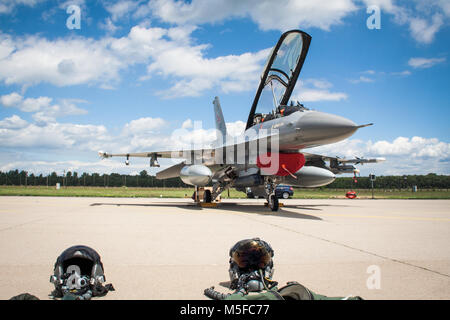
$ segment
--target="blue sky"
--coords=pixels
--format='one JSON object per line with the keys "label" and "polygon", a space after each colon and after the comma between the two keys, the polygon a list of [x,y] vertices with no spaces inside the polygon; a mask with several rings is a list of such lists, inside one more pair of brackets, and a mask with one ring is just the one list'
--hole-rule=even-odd
{"label": "blue sky", "polygon": [[[17,1],[3,0],[0,7],[0,170],[22,169],[37,173],[75,171],[135,173],[148,168],[147,160],[137,159],[128,168],[118,159],[98,160],[97,151],[130,152],[173,149],[193,137],[213,137],[214,122],[212,100],[219,95],[227,126],[235,135],[243,130],[263,66],[269,51],[284,31],[296,28],[306,31],[312,36],[312,43],[293,96],[310,108],[343,116],[361,124],[373,122],[374,126],[362,129],[344,142],[307,150],[328,155],[386,157],[386,163],[360,167],[362,174],[450,174],[449,103],[450,2],[442,0],[422,1],[369,0],[302,1],[298,0],[263,1],[203,0],[182,1],[164,0],[91,1],[25,0]],[[80,8],[80,29],[69,29],[66,24],[70,15],[66,11],[72,4]],[[373,15],[366,8],[376,4],[380,10],[380,29],[368,29],[366,21]],[[201,128],[192,125],[201,120]]]}

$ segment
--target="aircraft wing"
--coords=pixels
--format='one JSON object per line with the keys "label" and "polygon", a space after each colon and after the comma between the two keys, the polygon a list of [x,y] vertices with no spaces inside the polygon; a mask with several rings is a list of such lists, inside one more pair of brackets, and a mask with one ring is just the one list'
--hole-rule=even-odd
{"label": "aircraft wing", "polygon": [[150,162],[150,166],[154,166],[158,167],[157,158],[167,158],[184,159],[188,160],[187,163],[201,163],[208,166],[216,164],[216,153],[218,158],[224,161],[218,164],[236,164],[233,159],[227,159],[227,155],[233,155],[243,150],[247,150],[250,148],[250,144],[262,143],[262,141],[270,141],[280,133],[271,131],[264,135],[252,137],[249,141],[241,141],[239,140],[234,143],[220,145],[214,148],[190,149],[170,151],[156,151],[132,153],[120,153],[116,154],[99,151],[98,154],[101,159],[116,157],[126,157],[127,161],[131,157],[151,158]]}
{"label": "aircraft wing", "polygon": [[183,154],[183,151],[162,151],[148,152],[132,153],[128,153],[114,154],[108,153],[101,151],[97,152],[102,159],[114,157],[152,157],[156,156],[158,158],[179,158],[175,155]]}
{"label": "aircraft wing", "polygon": [[194,163],[201,159],[201,162],[207,165],[212,163],[214,159],[215,151],[214,149],[200,149],[196,150],[188,150],[166,151],[138,152],[140,153],[126,153],[114,154],[101,151],[97,152],[102,159],[114,157],[126,157],[126,163],[128,166],[128,161],[130,157],[150,158],[150,167],[159,167],[158,158],[164,158],[185,159],[190,160],[190,163]]}

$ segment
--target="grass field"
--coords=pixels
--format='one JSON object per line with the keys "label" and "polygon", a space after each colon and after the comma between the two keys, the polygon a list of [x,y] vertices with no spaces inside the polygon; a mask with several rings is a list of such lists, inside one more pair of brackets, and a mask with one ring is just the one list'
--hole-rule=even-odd
{"label": "grass field", "polygon": [[[192,196],[193,188],[146,188],[124,187],[70,187],[62,188],[58,190],[54,187],[38,186],[0,186],[0,196],[51,196],[74,197],[143,197],[182,198]],[[450,199],[450,191],[446,190],[418,190],[416,193],[409,190],[392,190],[374,189],[374,197],[378,199]],[[340,198],[344,199],[347,189],[294,189],[294,194],[293,198],[302,199],[329,199]],[[225,190],[222,194],[222,198],[245,198],[246,196],[243,192],[239,192],[231,188],[229,193]],[[359,198],[372,198],[372,190],[355,189]]]}

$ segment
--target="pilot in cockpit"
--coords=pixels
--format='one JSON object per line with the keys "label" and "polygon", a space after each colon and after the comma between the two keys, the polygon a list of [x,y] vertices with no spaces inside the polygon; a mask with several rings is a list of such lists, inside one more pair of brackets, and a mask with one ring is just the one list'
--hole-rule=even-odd
{"label": "pilot in cockpit", "polygon": [[301,111],[308,110],[304,105],[297,101],[297,103],[295,106],[293,101],[291,101],[290,105],[280,105],[276,110],[277,117],[282,117],[287,116],[297,111]]}
{"label": "pilot in cockpit", "polygon": [[255,113],[254,118],[253,125],[257,124],[277,118],[284,117],[289,115],[297,111],[302,111],[309,110],[308,108],[304,107],[305,106],[298,101],[297,101],[295,106],[293,100],[292,102],[291,100],[290,105],[281,105],[279,106],[274,110],[270,113],[265,114],[261,113]]}

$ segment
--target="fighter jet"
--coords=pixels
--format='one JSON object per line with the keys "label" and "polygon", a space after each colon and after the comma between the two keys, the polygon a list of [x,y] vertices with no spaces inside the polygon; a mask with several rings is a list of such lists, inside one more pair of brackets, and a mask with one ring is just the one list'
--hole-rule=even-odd
{"label": "fighter jet", "polygon": [[159,167],[158,158],[179,158],[183,161],[157,173],[155,178],[162,179],[180,177],[183,182],[197,188],[212,185],[212,189],[203,192],[203,202],[212,202],[226,189],[231,187],[243,191],[250,186],[254,193],[260,193],[266,198],[271,211],[278,211],[279,203],[274,191],[278,184],[287,184],[299,187],[318,187],[332,183],[335,179],[335,174],[353,172],[357,169],[350,163],[359,164],[382,161],[385,159],[345,159],[314,154],[305,152],[305,149],[334,143],[348,138],[360,128],[373,124],[357,125],[352,121],[339,116],[308,109],[299,102],[290,102],[290,98],[307,55],[311,40],[311,36],[301,30],[291,30],[283,34],[269,55],[248,117],[245,130],[242,136],[232,138],[228,135],[219,100],[216,96],[213,102],[215,114],[217,138],[212,147],[170,151],[156,151],[136,153],[114,154],[99,151],[100,158],[125,157],[128,166],[130,157],[149,157],[151,167]]}

